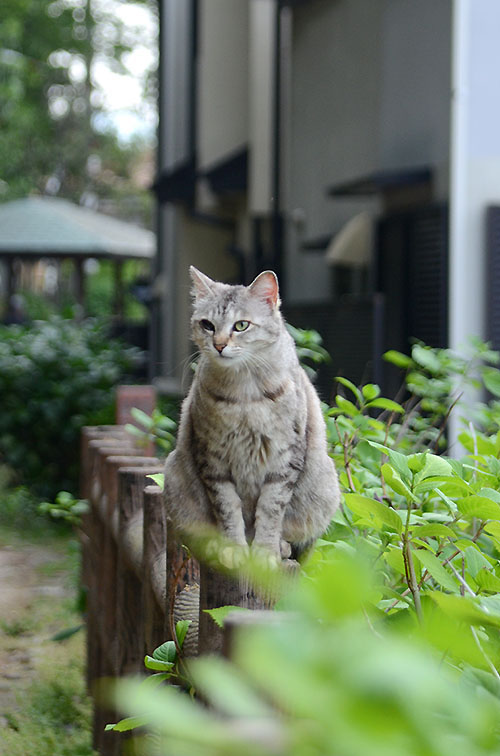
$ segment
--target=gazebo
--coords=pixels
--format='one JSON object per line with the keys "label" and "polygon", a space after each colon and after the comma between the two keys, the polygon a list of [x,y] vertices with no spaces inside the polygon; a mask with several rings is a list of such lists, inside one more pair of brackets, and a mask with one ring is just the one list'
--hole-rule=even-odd
{"label": "gazebo", "polygon": [[121,314],[123,295],[122,266],[126,259],[153,259],[156,249],[155,233],[131,224],[77,205],[65,199],[49,197],[29,197],[0,204],[0,261],[5,262],[6,278],[6,297],[8,303],[14,292],[13,264],[15,260],[35,262],[40,259],[70,259],[74,261],[76,278],[75,297],[83,308],[84,298],[84,261],[91,258],[112,260],[115,264],[115,297],[117,314]]}

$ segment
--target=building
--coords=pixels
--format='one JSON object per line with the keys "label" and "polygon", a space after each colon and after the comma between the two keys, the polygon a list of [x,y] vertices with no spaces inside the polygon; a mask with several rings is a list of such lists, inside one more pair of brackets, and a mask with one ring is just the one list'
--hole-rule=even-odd
{"label": "building", "polygon": [[495,84],[500,65],[500,49],[495,36],[500,24],[499,0],[177,0],[161,0],[160,126],[159,169],[155,187],[159,203],[159,251],[154,289],[156,296],[153,333],[154,373],[165,391],[178,391],[189,352],[189,264],[222,281],[249,283],[257,272],[272,267],[280,277],[285,314],[294,325],[318,328],[333,359],[330,374],[342,373],[356,381],[373,379],[391,388],[380,356],[386,348],[407,350],[414,337],[434,346],[459,345],[471,334],[490,338],[500,348],[500,315],[495,308],[500,277],[500,101]]}

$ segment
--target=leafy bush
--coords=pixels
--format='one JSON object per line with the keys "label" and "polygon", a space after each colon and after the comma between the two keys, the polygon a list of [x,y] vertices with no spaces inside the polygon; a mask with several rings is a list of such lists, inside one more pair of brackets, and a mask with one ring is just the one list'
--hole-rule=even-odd
{"label": "leafy bush", "polygon": [[[299,588],[287,598],[286,607],[292,613],[282,621],[242,628],[235,640],[232,663],[220,658],[206,657],[190,661],[189,669],[196,689],[211,709],[170,687],[154,687],[125,680],[118,682],[117,701],[122,711],[139,717],[132,724],[147,723],[155,734],[146,753],[165,756],[222,756],[237,753],[247,756],[402,756],[476,756],[498,753],[500,702],[497,697],[499,685],[481,667],[481,654],[477,651],[478,667],[463,675],[443,659],[439,636],[459,644],[461,627],[456,623],[451,630],[445,614],[430,610],[426,630],[411,622],[388,623],[376,608],[381,587],[370,578],[370,565],[342,552],[316,566],[314,577],[304,578]],[[475,644],[464,641],[462,645],[473,653]]]}
{"label": "leafy bush", "polygon": [[131,414],[137,425],[129,424],[125,426],[127,431],[130,435],[134,436],[138,445],[146,446],[150,443],[154,443],[157,449],[160,454],[167,455],[172,449],[175,443],[175,438],[174,434],[177,428],[177,423],[170,417],[162,413],[158,408],[154,408],[150,416],[138,408],[131,408]]}
{"label": "leafy bush", "polygon": [[[470,756],[500,752],[500,404],[499,355],[477,340],[467,358],[415,343],[411,356],[389,351],[385,358],[405,371],[398,400],[386,399],[375,384],[358,387],[345,378],[337,379],[343,390],[332,408],[325,408],[331,454],[336,460],[344,493],[342,507],[302,573],[297,589],[287,589],[279,607],[292,612],[288,619],[239,634],[233,664],[219,659],[200,659],[189,665],[195,687],[213,707],[212,713],[173,689],[151,691],[127,681],[119,685],[116,698],[124,711],[140,716],[156,731],[155,753],[212,756],[231,753],[300,756],[340,754]],[[452,412],[461,419],[459,459],[446,456],[447,427]],[[488,403],[472,402],[470,391],[486,388],[491,395]]]}
{"label": "leafy bush", "polygon": [[114,388],[138,363],[140,354],[137,349],[126,348],[120,343],[109,339],[103,326],[93,321],[80,323],[54,318],[27,326],[12,325],[0,327],[0,395],[2,399],[2,411],[0,415],[0,460],[14,471],[18,482],[28,485],[41,496],[52,498],[59,489],[72,491],[76,489],[79,433],[83,425],[113,422]]}
{"label": "leafy bush", "polygon": [[322,337],[317,331],[298,328],[288,324],[286,326],[288,331],[293,338],[295,342],[298,357],[301,364],[311,380],[315,380],[317,367],[321,364],[330,361],[330,356],[322,345]]}

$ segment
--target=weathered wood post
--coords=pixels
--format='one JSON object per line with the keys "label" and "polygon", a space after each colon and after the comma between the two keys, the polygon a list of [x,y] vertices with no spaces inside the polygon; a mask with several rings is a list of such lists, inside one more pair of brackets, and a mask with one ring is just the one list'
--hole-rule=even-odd
{"label": "weathered wood post", "polygon": [[93,679],[100,676],[102,661],[102,647],[98,623],[101,595],[99,591],[99,581],[104,543],[106,536],[99,514],[101,503],[103,463],[109,452],[131,453],[133,449],[129,440],[123,436],[114,438],[108,433],[94,440],[89,436],[85,455],[88,483],[84,489],[89,501],[90,509],[82,521],[82,584],[87,592],[87,653],[88,657],[87,680],[89,687]]}
{"label": "weathered wood post", "polygon": [[142,646],[144,654],[150,653],[167,639],[166,616],[166,524],[162,492],[158,486],[148,484],[144,491],[143,562],[142,601],[143,621],[141,625],[143,629]]}
{"label": "weathered wood post", "polygon": [[201,564],[200,571],[200,603],[199,626],[199,653],[222,653],[224,645],[224,633],[204,610],[227,606],[236,606],[256,610],[263,610],[271,608],[277,599],[271,595],[259,595],[251,586],[246,578],[224,574],[205,564]]}
{"label": "weathered wood post", "polygon": [[[95,529],[99,534],[96,539],[97,547],[93,551],[92,571],[93,575],[93,586],[92,591],[95,597],[90,608],[93,614],[93,619],[90,624],[95,631],[100,653],[93,659],[94,648],[89,646],[89,664],[93,680],[98,682],[115,676],[115,662],[117,627],[116,615],[117,583],[117,561],[118,480],[119,470],[128,465],[142,465],[152,463],[149,457],[137,456],[136,449],[128,450],[123,447],[105,446],[100,466],[100,483],[94,486],[95,493],[99,493],[95,513]],[[116,719],[116,713],[100,700],[99,684],[94,693],[95,702],[94,717],[94,747],[107,756],[111,756],[119,752],[119,742],[114,733],[107,733],[104,729],[106,724]],[[153,463],[157,464],[158,460],[153,457]]]}
{"label": "weathered wood post", "polygon": [[143,672],[143,634],[140,629],[140,625],[143,620],[142,593],[142,581],[146,576],[142,576],[143,554],[143,510],[144,490],[147,484],[147,475],[160,472],[162,467],[159,459],[145,458],[148,462],[140,467],[128,467],[120,469],[118,475],[118,546],[116,579],[117,583],[116,604],[116,630],[115,675],[119,677],[128,674],[137,674]]}
{"label": "weathered wood post", "polygon": [[[94,746],[102,755],[111,756],[119,753],[119,742],[114,733],[107,733],[104,729],[106,724],[116,719],[116,713],[101,698],[100,680],[113,678],[115,674],[114,659],[117,633],[116,620],[117,544],[117,522],[118,478],[119,470],[126,465],[147,463],[147,458],[138,455],[135,449],[131,451],[124,448],[108,446],[105,450],[100,466],[101,478],[98,501],[96,508],[95,529],[99,531],[92,567],[94,577],[93,584],[93,592],[95,596],[91,610],[94,614],[94,619],[91,624],[95,626],[100,652],[96,659],[89,658],[93,679],[98,684],[94,692],[95,703],[94,714]],[[93,654],[90,647],[88,653]]]}
{"label": "weathered wood post", "polygon": [[122,425],[103,425],[99,426],[86,426],[81,429],[80,452],[80,497],[88,499],[90,495],[90,489],[89,491],[91,473],[90,472],[90,449],[89,445],[91,440],[123,439],[124,438],[131,439]]}

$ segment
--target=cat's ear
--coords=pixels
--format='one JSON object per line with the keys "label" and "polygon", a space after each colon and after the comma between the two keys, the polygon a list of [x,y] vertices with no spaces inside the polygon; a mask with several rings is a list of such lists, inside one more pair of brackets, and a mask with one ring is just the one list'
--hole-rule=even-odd
{"label": "cat's ear", "polygon": [[279,308],[280,304],[278,281],[274,271],[264,271],[255,278],[248,288],[253,295],[265,301],[273,308]]}
{"label": "cat's ear", "polygon": [[191,265],[189,271],[193,283],[192,292],[195,297],[200,296],[205,296],[208,294],[213,294],[216,284],[213,280]]}

